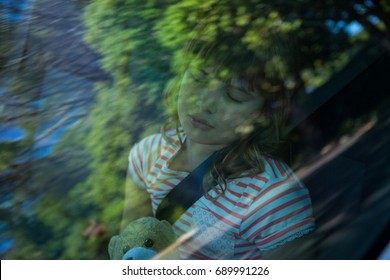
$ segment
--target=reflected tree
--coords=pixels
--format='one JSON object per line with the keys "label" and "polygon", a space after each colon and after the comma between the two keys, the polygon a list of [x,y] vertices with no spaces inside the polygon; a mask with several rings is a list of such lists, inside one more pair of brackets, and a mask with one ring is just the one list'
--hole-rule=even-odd
{"label": "reflected tree", "polygon": [[[316,3],[305,0],[292,2],[284,0],[269,1],[233,0],[212,1],[208,0],[152,0],[148,1],[134,0],[57,1],[37,0],[26,15],[31,15],[15,26],[1,17],[0,26],[0,55],[1,125],[14,125],[24,130],[24,139],[0,143],[1,207],[0,212],[2,223],[6,224],[7,233],[0,238],[13,240],[13,247],[6,258],[35,259],[86,259],[107,258],[107,240],[119,231],[122,213],[128,152],[132,144],[146,135],[157,132],[167,117],[162,104],[162,93],[165,86],[175,75],[187,58],[182,56],[181,48],[202,26],[204,35],[196,39],[208,44],[227,37],[238,43],[234,48],[222,46],[221,51],[233,56],[249,50],[257,53],[263,60],[269,73],[279,68],[283,73],[283,87],[302,98],[327,81],[348,63],[351,57],[369,42],[388,48],[390,35],[390,6],[386,0],[324,1]],[[67,132],[61,134],[54,149],[42,157],[34,153],[37,143],[49,138],[62,129]],[[271,48],[278,48],[275,53],[266,53]],[[90,48],[81,42],[82,37]]]}

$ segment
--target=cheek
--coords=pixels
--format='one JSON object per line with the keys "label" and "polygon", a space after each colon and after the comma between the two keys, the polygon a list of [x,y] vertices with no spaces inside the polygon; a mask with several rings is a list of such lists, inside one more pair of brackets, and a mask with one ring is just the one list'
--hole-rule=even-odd
{"label": "cheek", "polygon": [[231,110],[225,110],[221,115],[221,122],[225,124],[225,126],[235,128],[240,125],[245,124],[250,124],[254,122],[255,120],[255,116],[258,115],[256,108],[256,107],[252,108],[244,107],[246,108]]}
{"label": "cheek", "polygon": [[196,92],[198,91],[192,86],[186,85],[182,85],[180,88],[179,94],[178,97],[178,106],[180,107],[184,107],[188,108],[192,107],[196,105],[198,100]]}

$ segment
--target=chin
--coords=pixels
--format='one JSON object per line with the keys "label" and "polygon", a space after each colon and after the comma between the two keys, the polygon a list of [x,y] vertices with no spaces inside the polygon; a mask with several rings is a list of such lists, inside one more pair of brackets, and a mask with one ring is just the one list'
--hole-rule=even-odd
{"label": "chin", "polygon": [[185,130],[185,128],[183,128],[184,131],[188,139],[189,139],[193,142],[199,144],[207,145],[211,145],[226,146],[232,143],[231,139],[224,139],[218,131],[205,131],[193,129]]}

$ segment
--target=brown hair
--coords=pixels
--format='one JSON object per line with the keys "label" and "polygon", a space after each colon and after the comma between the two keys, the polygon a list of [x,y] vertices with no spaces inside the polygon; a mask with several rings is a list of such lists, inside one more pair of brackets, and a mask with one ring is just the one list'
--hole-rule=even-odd
{"label": "brown hair", "polygon": [[[179,129],[180,125],[176,107],[176,100],[184,73],[194,59],[198,59],[210,65],[216,65],[221,73],[227,70],[229,74],[224,76],[226,83],[234,75],[245,82],[247,89],[261,94],[265,101],[261,109],[261,116],[254,125],[252,132],[219,151],[213,167],[203,180],[206,193],[213,187],[212,182],[216,181],[223,194],[230,179],[262,173],[264,169],[263,157],[277,157],[279,151],[280,137],[280,132],[283,125],[288,108],[289,98],[289,90],[283,85],[283,70],[270,66],[270,60],[280,58],[279,48],[274,46],[261,56],[253,50],[247,48],[237,37],[227,36],[218,38],[218,42],[208,43],[201,39],[192,39],[188,44],[179,54],[175,66],[178,75],[168,84],[165,93],[166,106],[171,118],[163,127],[162,131],[163,137],[169,142],[173,141],[165,134],[169,128],[174,128],[180,137]],[[242,50],[232,52],[231,49]]]}

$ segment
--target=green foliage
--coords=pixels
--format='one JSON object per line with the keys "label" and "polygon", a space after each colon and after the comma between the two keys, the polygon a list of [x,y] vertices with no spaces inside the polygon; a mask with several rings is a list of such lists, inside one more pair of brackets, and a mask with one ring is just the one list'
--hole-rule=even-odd
{"label": "green foliage", "polygon": [[[85,13],[84,20],[87,31],[85,37],[86,41],[102,55],[101,65],[114,79],[115,83],[120,84],[124,86],[128,85],[130,76],[136,84],[140,80],[144,83],[146,78],[151,84],[143,83],[147,89],[153,89],[159,81],[164,79],[167,75],[169,64],[169,55],[159,44],[157,40],[157,32],[153,29],[156,21],[160,19],[161,14],[170,1],[113,0],[99,0],[93,2],[87,6]],[[153,92],[155,95],[156,91],[154,88]]]}
{"label": "green foliage", "polygon": [[[314,89],[324,83],[346,64],[360,42],[378,38],[378,34],[388,34],[389,27],[386,18],[390,12],[388,1],[379,1],[380,11],[368,8],[358,14],[352,1],[328,1],[317,3],[306,0],[299,1],[271,0],[256,1],[252,0],[180,0],[97,0],[89,2],[84,11],[85,41],[101,56],[100,65],[113,79],[109,82],[96,83],[94,90],[95,102],[88,115],[71,126],[58,143],[53,153],[43,160],[36,161],[28,171],[37,176],[12,192],[12,197],[7,201],[15,210],[11,211],[5,202],[1,206],[1,216],[12,214],[10,237],[16,242],[8,258],[27,259],[107,259],[107,243],[109,238],[120,231],[125,194],[128,149],[143,136],[158,132],[167,115],[162,106],[162,93],[168,81],[175,87],[174,75],[181,72],[191,58],[181,50],[188,41],[194,39],[201,46],[218,42],[221,56],[239,57],[248,51],[254,52],[264,67],[265,76],[272,77],[277,72],[286,89],[297,92],[306,88]],[[41,94],[40,84],[46,70],[38,42],[33,49],[38,55],[22,68],[11,89],[15,97],[28,100]],[[13,143],[0,145],[0,171],[6,170],[14,159],[25,146],[32,145],[33,136],[39,123],[36,118],[29,117],[20,119],[20,124],[29,134],[28,143]],[[329,27],[329,21],[346,25],[354,21],[361,22],[365,31],[353,37],[342,28],[336,31]],[[129,215],[138,215],[145,211],[142,198],[131,197],[140,206]],[[34,36],[41,39],[52,34],[45,29],[35,27]],[[373,26],[366,22],[368,15],[376,15],[381,23]],[[60,100],[54,97],[43,104],[44,110]],[[9,44],[0,41],[0,50],[8,50]],[[0,34],[8,34],[6,29],[0,29]],[[272,88],[272,84],[264,84],[265,89]],[[212,57],[216,62],[221,57]]]}
{"label": "green foliage", "polygon": [[339,56],[352,47],[351,39],[344,29],[335,32],[327,26],[326,20],[331,20],[333,15],[345,21],[345,25],[356,19],[353,5],[347,5],[330,2],[325,4],[313,5],[308,1],[293,2],[279,1],[235,1],[231,0],[219,1],[205,1],[183,0],[170,5],[165,11],[163,18],[157,24],[155,30],[158,30],[158,38],[162,45],[174,50],[173,70],[180,73],[181,66],[186,58],[177,50],[184,46],[188,40],[196,40],[200,46],[213,44],[213,42],[218,42],[219,46],[218,52],[226,54],[220,56],[237,56],[237,61],[241,61],[240,55],[249,51],[254,52],[265,67],[265,77],[275,77],[276,73],[278,78],[283,80],[289,90],[299,91],[306,83],[306,87],[318,86],[325,82],[335,71],[334,67],[328,67],[327,74],[319,81],[313,83],[307,79],[307,75],[316,76],[312,71],[318,71],[318,64],[325,65],[334,60],[333,64],[338,64]]}
{"label": "green foliage", "polygon": [[[146,129],[145,124],[140,120],[144,115],[146,120],[156,118],[156,124],[161,110],[156,102],[162,96],[155,96],[161,93],[166,74],[160,74],[167,58],[162,56],[161,63],[156,63],[155,54],[159,52],[150,46],[152,39],[148,40],[142,34],[148,26],[143,24],[133,15],[156,17],[155,9],[149,5],[150,9],[143,10],[140,6],[137,11],[126,5],[125,1],[118,1],[117,5],[113,5],[113,1],[97,1],[88,6],[84,17],[87,28],[86,39],[102,56],[101,65],[112,77],[112,83],[98,83],[95,87],[96,101],[91,113],[82,123],[83,130],[73,132],[66,142],[67,146],[76,144],[71,140],[82,132],[84,135],[79,143],[88,156],[86,167],[89,175],[72,186],[58,204],[54,198],[39,202],[38,212],[40,218],[51,228],[55,229],[54,235],[63,240],[60,251],[55,258],[76,259],[84,259],[107,258],[107,239],[120,230],[123,208],[125,180],[128,153],[131,146]],[[105,228],[95,236],[82,234],[89,226],[90,220]],[[142,51],[142,56],[133,54]],[[125,13],[120,14],[117,8]],[[132,23],[129,19],[137,21]],[[154,114],[147,113],[152,110]]]}

